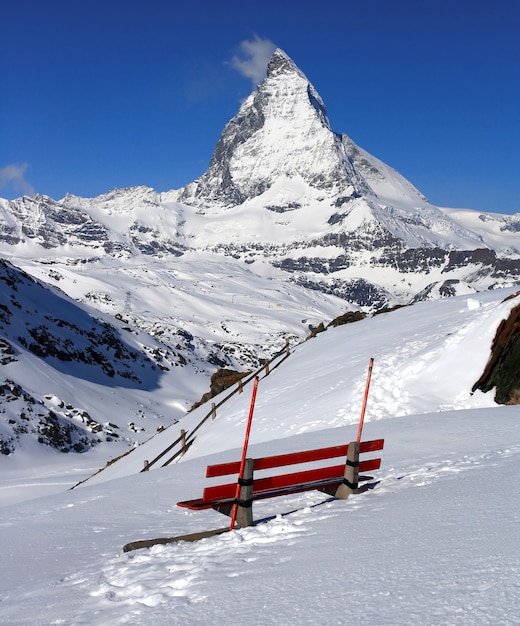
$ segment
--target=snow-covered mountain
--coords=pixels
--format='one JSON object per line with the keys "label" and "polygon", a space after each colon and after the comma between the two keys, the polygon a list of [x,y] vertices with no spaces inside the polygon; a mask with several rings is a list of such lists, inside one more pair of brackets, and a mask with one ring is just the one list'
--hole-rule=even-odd
{"label": "snow-covered mountain", "polygon": [[234,118],[225,126],[206,173],[183,189],[162,193],[143,187],[112,191],[91,200],[68,195],[60,201],[40,196],[0,202],[0,253],[17,258],[48,256],[55,258],[101,256],[123,261],[140,256],[144,261],[174,259],[190,252],[209,252],[253,266],[256,274],[277,268],[276,278],[332,294],[369,310],[408,301],[433,283],[456,280],[463,290],[479,290],[514,284],[520,276],[520,215],[487,214],[435,207],[400,174],[357,146],[348,136],[332,131],[323,100],[304,74],[284,52],[277,49],[269,61],[266,78],[245,101]]}
{"label": "snow-covered mountain", "polygon": [[[124,439],[142,428],[147,432],[180,417],[209,388],[208,377],[219,368],[242,370],[254,368],[288,342],[294,346],[322,322],[326,324],[345,311],[363,311],[367,315],[391,306],[517,285],[520,279],[520,215],[482,214],[468,210],[437,208],[397,172],[360,148],[346,135],[333,132],[324,102],[305,75],[281,49],[269,61],[265,81],[244,101],[237,114],[224,128],[206,173],[181,190],[158,192],[147,187],[116,189],[93,199],[69,195],[58,201],[44,196],[0,200],[0,256],[12,264],[2,265],[4,308],[1,340],[6,360],[3,384],[18,385],[29,399],[82,408],[107,431],[114,420],[108,415],[105,390],[125,387],[125,395],[132,377],[140,381],[143,367],[165,395],[127,395]],[[60,401],[45,399],[54,397],[57,380],[28,388],[21,360],[30,361],[32,369],[52,363],[53,371],[75,378]],[[117,346],[112,352],[100,351],[100,340],[106,328]],[[114,370],[114,379],[109,387],[104,380],[92,394],[93,371],[98,377]],[[159,422],[151,429],[135,422],[141,415],[157,414]],[[87,347],[100,357],[97,365],[81,361]],[[18,289],[31,304],[13,304]],[[137,360],[130,366],[125,350]],[[15,423],[4,438],[12,440]],[[50,309],[33,303],[48,302]],[[83,348],[63,349],[79,343]],[[15,364],[8,354],[19,355]],[[55,415],[67,417],[67,409]],[[75,438],[65,445],[74,448]]]}

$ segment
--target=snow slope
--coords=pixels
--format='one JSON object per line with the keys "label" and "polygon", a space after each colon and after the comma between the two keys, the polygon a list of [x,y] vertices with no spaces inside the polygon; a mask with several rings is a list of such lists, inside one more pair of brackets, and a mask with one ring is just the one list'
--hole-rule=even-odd
{"label": "snow slope", "polygon": [[[305,432],[357,423],[369,358],[375,357],[374,378],[371,386],[370,419],[376,420],[405,415],[494,406],[492,394],[471,393],[471,388],[484,369],[489,355],[489,348],[500,320],[506,317],[518,298],[499,302],[509,290],[418,304],[332,329],[296,347],[289,358],[273,374],[261,381],[255,408],[255,427],[251,434],[251,443],[264,442]],[[232,397],[216,414],[224,413],[216,429],[212,424],[202,427],[184,460],[242,444],[245,417],[248,413],[249,393]],[[97,482],[141,471],[145,459],[151,461],[178,437],[180,426],[190,433],[208,412],[209,406],[203,405],[184,417],[180,423],[156,435],[119,462],[91,479]],[[217,403],[230,392],[226,391],[213,399]],[[327,411],[321,410],[321,404],[326,405]]]}
{"label": "snow slope", "polygon": [[[354,439],[369,357],[376,359],[363,439],[385,437],[379,485],[370,492],[337,502],[315,491],[255,504],[255,519],[267,522],[193,544],[182,543],[123,554],[122,546],[131,540],[180,534],[228,525],[228,519],[213,511],[193,512],[176,507],[175,502],[202,494],[206,464],[239,458],[250,392],[249,387],[203,428],[181,463],[136,474],[130,460],[140,449],[114,464],[121,476],[102,473],[73,490],[64,489],[89,475],[100,458],[101,447],[79,456],[67,469],[57,454],[53,472],[50,456],[40,479],[48,483],[38,498],[33,487],[38,478],[9,469],[1,474],[0,493],[16,492],[0,510],[0,623],[12,625],[59,624],[212,624],[233,618],[240,624],[417,624],[512,625],[520,622],[518,498],[514,496],[520,474],[520,409],[494,405],[492,395],[468,392],[487,359],[494,330],[520,298],[503,301],[512,289],[420,304],[325,332],[301,345],[283,364],[260,381],[249,453],[254,456],[332,445]],[[156,444],[168,431],[151,440]]]}
{"label": "snow slope", "polygon": [[454,209],[444,208],[443,211],[446,215],[465,228],[479,235],[486,243],[492,247],[500,242],[500,248],[503,254],[509,252],[514,254],[517,253],[520,245],[520,214],[516,214],[512,216],[497,213],[491,214],[485,214],[468,209]]}

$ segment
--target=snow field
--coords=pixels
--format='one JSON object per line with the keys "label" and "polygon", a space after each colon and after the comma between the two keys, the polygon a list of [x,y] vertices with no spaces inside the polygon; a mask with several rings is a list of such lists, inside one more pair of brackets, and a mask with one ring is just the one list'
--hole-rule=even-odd
{"label": "snow field", "polygon": [[[320,623],[343,624],[347,618],[361,624],[497,624],[514,624],[520,612],[519,579],[518,505],[510,490],[520,477],[520,428],[516,406],[394,418],[366,424],[367,437],[382,436],[386,439],[379,485],[373,490],[345,501],[334,501],[323,494],[312,492],[255,503],[255,520],[270,518],[268,522],[192,544],[184,542],[122,554],[123,543],[146,537],[167,536],[226,526],[229,519],[213,511],[193,512],[175,507],[176,500],[197,496],[207,481],[203,478],[205,465],[238,455],[238,450],[200,458],[160,470],[59,494],[1,510],[3,569],[0,586],[0,622],[8,624],[206,624],[225,619],[233,605],[242,623],[267,624]],[[295,435],[293,445],[298,450],[326,444],[339,429]],[[251,446],[251,455],[284,452],[288,439]]]}
{"label": "snow field", "polygon": [[[156,537],[167,537],[227,526],[230,519],[213,511],[194,512],[176,507],[176,502],[202,495],[206,465],[239,459],[250,393],[238,394],[205,426],[182,461],[141,474],[142,454],[149,458],[170,443],[175,424],[73,491],[63,489],[92,473],[102,450],[52,463],[51,454],[39,479],[21,465],[2,474],[1,493],[14,492],[0,510],[0,623],[9,626],[47,624],[131,625],[212,624],[237,616],[238,624],[323,624],[513,626],[520,622],[520,554],[518,482],[520,478],[520,426],[518,406],[495,406],[491,394],[470,394],[468,390],[486,362],[494,330],[518,299],[503,302],[504,293],[490,293],[413,306],[325,332],[297,347],[283,364],[260,382],[250,442],[249,456],[266,456],[345,443],[355,438],[369,357],[376,358],[363,439],[385,438],[381,469],[373,474],[380,482],[373,490],[338,502],[316,491],[254,503],[254,518],[262,524],[192,543],[181,542],[123,554],[125,543]],[[196,424],[204,407],[183,418]]]}

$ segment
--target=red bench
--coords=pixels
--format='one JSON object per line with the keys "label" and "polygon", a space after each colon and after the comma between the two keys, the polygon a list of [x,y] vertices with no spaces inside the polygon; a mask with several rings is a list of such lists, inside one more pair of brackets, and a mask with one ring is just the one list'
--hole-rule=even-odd
{"label": "red bench", "polygon": [[[233,505],[237,505],[236,523],[240,527],[253,525],[252,501],[312,490],[319,490],[340,499],[346,499],[350,494],[359,492],[358,482],[372,480],[372,476],[361,476],[359,472],[370,472],[380,468],[381,458],[376,458],[360,461],[358,455],[383,449],[384,439],[379,439],[360,443],[356,442],[325,448],[246,460],[243,478],[239,480],[240,492],[238,500],[235,499],[237,487],[237,482],[205,487],[202,498],[177,503],[178,506],[194,510],[200,510],[212,508],[227,515],[231,515]],[[256,478],[255,472],[337,458],[347,458],[342,464]],[[207,466],[206,477],[211,478],[239,474],[240,461]]]}

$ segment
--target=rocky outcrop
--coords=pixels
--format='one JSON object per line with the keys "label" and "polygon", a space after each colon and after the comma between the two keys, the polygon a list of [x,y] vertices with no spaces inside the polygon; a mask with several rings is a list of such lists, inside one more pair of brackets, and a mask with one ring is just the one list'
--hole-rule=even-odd
{"label": "rocky outcrop", "polygon": [[[473,387],[473,391],[479,389],[483,392],[487,392],[495,388],[495,402],[502,404],[520,404],[520,304],[512,309],[508,318],[502,321],[498,328],[492,345],[490,358],[482,375]],[[520,295],[519,291],[516,296]]]}
{"label": "rocky outcrop", "polygon": [[190,411],[202,405],[226,389],[238,382],[250,373],[249,371],[245,372],[240,372],[226,368],[222,368],[217,371],[211,376],[210,391],[205,393],[200,400],[191,407]]}

